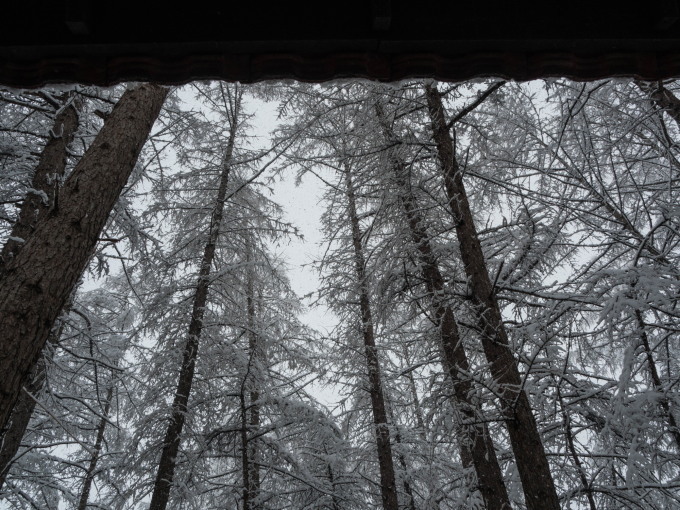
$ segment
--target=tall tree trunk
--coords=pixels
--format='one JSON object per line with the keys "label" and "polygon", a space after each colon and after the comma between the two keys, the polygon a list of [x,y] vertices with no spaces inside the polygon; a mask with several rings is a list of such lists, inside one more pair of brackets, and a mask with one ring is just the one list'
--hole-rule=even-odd
{"label": "tall tree trunk", "polygon": [[675,442],[676,448],[680,452],[680,429],[672,409],[670,400],[667,396],[654,358],[653,353],[646,330],[646,325],[640,310],[635,309],[634,312],[636,323],[638,327],[638,333],[644,352],[649,372],[654,390],[660,395],[659,400],[659,405],[666,416],[668,423],[668,430]]}
{"label": "tall tree trunk", "polygon": [[[568,174],[577,180],[580,185],[589,192],[599,204],[610,216],[610,221],[619,225],[639,243],[638,252],[645,251],[656,261],[669,267],[674,267],[671,261],[632,223],[624,212],[609,200],[606,194],[597,190],[595,186],[584,177],[577,169]],[[642,312],[636,308],[633,312],[638,328],[638,334],[643,347],[651,380],[655,390],[662,395],[659,400],[659,404],[667,420],[669,431],[673,438],[677,448],[680,450],[680,428],[676,419],[669,399],[665,396],[665,392],[648,338]],[[653,93],[652,97],[660,107],[664,107],[680,123],[680,101],[662,86],[660,91],[656,91],[651,85],[638,82],[638,86],[645,92]],[[564,159],[560,158],[566,169],[570,166]],[[673,104],[677,108],[672,110]]]}
{"label": "tall tree trunk", "polygon": [[498,385],[499,395],[524,492],[528,510],[560,510],[559,501],[541,438],[526,393],[522,388],[522,381],[516,361],[512,352],[478,237],[463,182],[462,174],[455,158],[453,142],[445,118],[445,113],[439,90],[433,85],[426,85],[426,93],[434,137],[442,167],[446,191],[453,216],[462,259],[481,331],[483,349],[490,366],[492,375]]}
{"label": "tall tree trunk", "polygon": [[[453,386],[455,398],[454,405],[463,417],[461,426],[463,433],[461,444],[461,457],[465,465],[471,461],[474,466],[479,489],[488,510],[510,510],[511,506],[498,461],[488,429],[481,415],[481,411],[471,400],[473,389],[470,379],[470,366],[459,333],[453,312],[447,301],[444,280],[431,246],[424,222],[420,215],[418,205],[410,192],[409,171],[403,159],[392,149],[392,170],[413,243],[418,251],[421,275],[430,296],[433,319],[440,332],[443,363]],[[376,106],[377,115],[386,137],[391,142],[395,142],[396,138],[389,125],[380,105]]]}
{"label": "tall tree trunk", "polygon": [[169,424],[165,436],[149,510],[165,510],[169,499],[180,442],[193,380],[200,337],[202,330],[204,313],[207,301],[211,269],[215,254],[225,204],[240,105],[240,97],[233,114],[230,134],[225,152],[217,195],[211,215],[208,239],[204,250],[194,297],[187,338],[184,348],[182,361]]}
{"label": "tall tree trunk", "polygon": [[112,383],[108,388],[104,403],[104,406],[97,429],[97,435],[91,458],[87,469],[85,475],[78,506],[78,510],[86,510],[92,483],[93,483],[97,466],[101,453],[106,426],[108,422],[108,418],[113,397],[114,387]]}
{"label": "tall tree trunk", "polygon": [[53,357],[63,328],[63,323],[48,336],[47,345],[37,363],[33,365],[28,383],[23,388],[12,411],[8,426],[3,436],[0,451],[0,491],[4,485],[12,464],[18,452],[36,406],[36,399],[42,393],[47,373],[47,368]]}
{"label": "tall tree trunk", "polygon": [[[243,510],[256,510],[261,508],[258,499],[260,488],[260,473],[257,442],[253,437],[258,436],[260,425],[260,399],[258,370],[262,357],[261,349],[256,331],[256,311],[254,291],[253,253],[251,235],[247,232],[246,243],[246,262],[247,266],[246,299],[249,347],[249,368],[242,385],[242,435],[243,463],[244,501]],[[249,402],[247,403],[245,397],[249,387]]]}
{"label": "tall tree trunk", "polygon": [[384,396],[377,348],[375,342],[374,330],[369,295],[367,276],[365,270],[365,260],[363,247],[362,234],[357,213],[354,187],[351,176],[350,170],[347,166],[344,170],[346,192],[354,253],[355,268],[357,279],[362,328],[372,409],[380,474],[382,503],[384,510],[398,510],[398,500],[396,486],[394,465]]}
{"label": "tall tree trunk", "polygon": [[[403,483],[404,491],[408,499],[406,506],[409,510],[416,510],[414,494],[408,476],[408,467],[405,456],[401,451],[396,455],[403,473]],[[392,403],[390,401],[388,407],[391,421],[394,425],[395,432],[394,437],[395,444],[400,447],[402,443],[401,436],[397,422],[394,415]]]}
{"label": "tall tree trunk", "polygon": [[564,403],[559,385],[557,386],[557,392],[563,419],[563,425],[567,442],[567,446],[575,466],[578,472],[581,483],[589,505],[590,510],[597,510],[592,489],[587,479],[586,472],[578,455],[574,442],[573,434],[571,428],[571,422],[569,414]]}
{"label": "tall tree trunk", "polygon": [[6,266],[0,281],[0,374],[0,426],[4,430],[22,387],[26,382],[32,366],[37,360],[60,312],[83,272],[112,209],[127,181],[167,94],[167,89],[154,85],[142,85],[124,93],[90,147],[78,163],[58,194],[58,200],[23,245],[22,249]]}
{"label": "tall tree trunk", "polygon": [[31,182],[30,188],[20,208],[17,220],[13,227],[8,239],[0,252],[0,278],[5,267],[16,255],[21,247],[32,233],[43,215],[53,207],[60,179],[64,176],[68,154],[67,150],[73,139],[78,126],[78,115],[74,104],[67,99],[65,105],[57,112],[52,129],[49,130],[48,140],[42,151]]}
{"label": "tall tree trunk", "polygon": [[[18,240],[27,239],[40,221],[53,205],[57,190],[58,179],[62,178],[65,172],[67,157],[67,149],[73,139],[78,126],[78,115],[74,104],[68,102],[68,97],[65,103],[55,116],[54,124],[49,133],[49,139],[42,152],[31,182],[32,191],[28,193],[20,209],[17,220],[13,227],[9,238],[0,252],[0,279],[7,262],[13,259],[25,243]],[[35,408],[37,395],[41,393],[45,380],[47,367],[53,356],[63,328],[63,323],[51,331],[47,341],[48,345],[37,362],[32,367],[28,382],[21,392],[13,409],[6,429],[2,435],[2,444],[0,448],[0,489],[2,489],[12,462],[16,455]]]}

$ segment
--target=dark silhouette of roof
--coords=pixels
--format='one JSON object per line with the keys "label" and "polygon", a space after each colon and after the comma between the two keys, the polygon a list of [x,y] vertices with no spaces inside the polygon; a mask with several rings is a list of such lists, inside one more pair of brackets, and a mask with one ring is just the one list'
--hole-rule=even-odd
{"label": "dark silhouette of roof", "polygon": [[584,80],[620,75],[656,80],[680,75],[680,11],[677,0],[654,0],[632,3],[610,0],[572,0],[568,2],[516,0],[461,1],[347,0],[340,2],[283,1],[275,4],[240,1],[192,0],[178,8],[168,1],[146,0],[113,2],[77,0],[56,0],[4,5],[0,25],[0,84],[18,87],[34,87],[49,83],[70,82],[105,85],[132,80],[174,83],[213,78],[251,82],[268,79],[292,79],[315,81],[354,77],[391,81],[414,77],[428,77],[451,81],[491,75],[520,80],[551,76],[563,76]]}

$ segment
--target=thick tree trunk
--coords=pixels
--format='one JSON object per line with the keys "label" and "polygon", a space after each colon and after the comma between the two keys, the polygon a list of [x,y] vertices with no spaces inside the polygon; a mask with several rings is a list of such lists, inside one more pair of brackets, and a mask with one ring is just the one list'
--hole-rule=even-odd
{"label": "thick tree trunk", "polygon": [[365,261],[362,238],[356,207],[356,201],[354,187],[349,168],[345,168],[345,182],[349,216],[352,232],[352,238],[359,297],[361,318],[369,385],[369,392],[371,400],[380,474],[382,503],[384,510],[398,510],[398,501],[393,458],[380,370],[378,354],[375,339],[369,296],[368,283],[365,268]]}
{"label": "thick tree trunk", "polygon": [[[74,105],[67,102],[56,115],[47,143],[42,152],[31,183],[32,191],[28,193],[20,209],[18,217],[8,240],[0,253],[0,279],[7,262],[12,260],[24,244],[18,239],[27,239],[40,221],[53,205],[57,190],[58,180],[62,178],[65,172],[67,157],[67,149],[73,139],[78,126],[78,116]],[[17,453],[36,404],[35,398],[41,393],[45,380],[47,366],[52,358],[63,328],[63,323],[51,331],[47,341],[48,347],[31,370],[28,383],[21,391],[13,410],[6,430],[2,436],[2,445],[0,449],[0,489],[2,489],[13,459]]]}
{"label": "thick tree trunk", "polygon": [[108,418],[113,397],[114,387],[112,383],[108,388],[101,417],[97,429],[97,434],[92,456],[85,475],[78,506],[78,510],[86,510],[92,484],[94,480],[96,469],[101,453],[106,426],[108,422]]}
{"label": "thick tree trunk", "polygon": [[[481,412],[471,400],[473,389],[470,379],[470,366],[459,333],[453,312],[447,302],[446,291],[443,277],[441,273],[415,199],[410,192],[408,168],[399,155],[392,153],[393,176],[404,211],[412,240],[418,252],[421,274],[430,296],[434,322],[439,329],[443,356],[443,364],[447,371],[454,389],[455,400],[454,405],[459,411],[463,419],[462,427],[461,456],[464,464],[472,463],[475,469],[479,489],[488,510],[510,510],[511,506],[495,451],[488,429],[481,416]],[[377,107],[377,114],[387,139],[392,142],[395,138],[380,107]]]}
{"label": "thick tree trunk", "polygon": [[67,103],[56,115],[53,126],[49,133],[48,141],[42,151],[31,182],[30,189],[21,206],[17,220],[13,226],[10,236],[0,252],[0,278],[5,267],[16,255],[22,246],[34,230],[40,219],[54,204],[54,199],[58,190],[59,180],[64,176],[68,154],[67,150],[73,139],[78,126],[78,116],[74,103]]}
{"label": "thick tree trunk", "polygon": [[510,348],[506,330],[491,282],[473,220],[462,178],[462,174],[455,158],[453,142],[445,120],[445,113],[440,94],[434,85],[427,85],[426,92],[434,136],[443,171],[445,186],[454,220],[462,258],[481,331],[483,349],[490,366],[492,376],[498,384],[499,395],[524,492],[528,510],[560,510],[559,501],[539,432],[526,393],[522,388],[522,380],[513,354]]}
{"label": "thick tree trunk", "polygon": [[64,304],[83,272],[112,209],[128,179],[167,94],[167,89],[154,85],[143,85],[125,92],[90,147],[78,163],[59,193],[57,203],[39,224],[18,253],[6,266],[0,281],[0,412],[0,426],[4,429],[20,392],[28,377]]}
{"label": "thick tree trunk", "polygon": [[149,510],[165,510],[167,506],[173,479],[183,426],[188,408],[187,404],[190,396],[203,321],[204,313],[207,301],[211,269],[215,254],[225,204],[231,166],[231,162],[236,132],[239,107],[237,105],[233,118],[230,135],[225,152],[217,197],[211,215],[208,240],[205,247],[198,278],[186,343],[184,347],[183,358],[172,408],[171,418],[164,438],[163,445]]}
{"label": "thick tree trunk", "polygon": [[23,388],[12,411],[8,426],[2,439],[2,445],[0,449],[0,491],[4,485],[14,459],[19,450],[27,428],[36,406],[36,399],[42,392],[46,378],[47,367],[52,359],[64,326],[60,326],[48,336],[47,345],[38,361],[32,368],[29,381]]}

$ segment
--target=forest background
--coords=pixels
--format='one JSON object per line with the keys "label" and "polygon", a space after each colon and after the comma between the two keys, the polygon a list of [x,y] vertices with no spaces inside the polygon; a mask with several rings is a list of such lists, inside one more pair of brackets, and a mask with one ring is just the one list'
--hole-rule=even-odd
{"label": "forest background", "polygon": [[680,110],[676,84],[610,80],[586,84],[557,79],[523,84],[487,79],[462,84],[341,82],[324,85],[195,83],[174,89],[134,84],[104,90],[80,86],[27,91],[0,90],[0,346],[2,442],[0,450],[0,508],[127,508],[352,509],[652,509],[680,507],[680,460],[678,332],[678,198]]}

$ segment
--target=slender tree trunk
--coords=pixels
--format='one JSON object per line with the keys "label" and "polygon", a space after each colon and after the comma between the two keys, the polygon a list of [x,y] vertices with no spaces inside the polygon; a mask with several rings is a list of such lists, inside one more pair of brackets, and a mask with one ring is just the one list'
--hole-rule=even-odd
{"label": "slender tree trunk", "polygon": [[60,191],[56,203],[40,222],[17,255],[7,264],[0,280],[0,410],[0,427],[4,429],[22,388],[29,376],[32,365],[36,362],[60,312],[83,272],[112,209],[127,181],[167,94],[167,89],[154,85],[141,85],[135,89],[125,92],[88,150],[78,163]]}
{"label": "slender tree trunk", "polygon": [[327,472],[331,486],[332,490],[332,510],[340,510],[340,506],[336,494],[336,485],[332,469],[329,463],[327,466]]}
{"label": "slender tree trunk", "polygon": [[[408,381],[410,390],[414,405],[414,412],[418,429],[418,434],[423,442],[427,442],[428,432],[426,426],[415,380],[413,376],[413,372],[409,370],[405,375]],[[407,344],[403,344],[402,348],[404,359],[408,367],[410,363],[410,357]]]}
{"label": "slender tree trunk", "polygon": [[654,390],[660,394],[659,401],[659,405],[666,416],[668,423],[668,430],[675,442],[676,448],[680,452],[680,429],[672,409],[670,401],[666,395],[654,358],[645,327],[646,327],[642,314],[637,308],[634,311],[636,321],[638,328],[638,334],[643,347],[649,372]]}
{"label": "slender tree trunk", "polygon": [[101,453],[106,426],[108,422],[108,418],[113,397],[114,387],[112,383],[109,387],[105,398],[103,411],[97,429],[97,434],[92,456],[85,475],[78,506],[78,510],[86,510],[92,483],[95,477],[96,469]]}
{"label": "slender tree trunk", "polygon": [[378,355],[375,339],[369,295],[367,276],[365,272],[365,260],[363,248],[362,234],[357,214],[355,192],[349,168],[345,168],[345,183],[349,217],[351,225],[354,253],[355,269],[357,278],[361,318],[369,385],[369,392],[371,400],[380,475],[382,503],[384,510],[398,510],[398,500],[396,486],[394,465],[384,396]]}
{"label": "slender tree trunk", "polygon": [[573,434],[571,428],[571,423],[569,415],[563,401],[559,385],[557,389],[563,420],[563,425],[567,441],[567,446],[579,475],[580,480],[589,505],[590,510],[597,510],[592,490],[588,482],[585,469],[584,469],[577,452],[574,442]]}
{"label": "slender tree trunk", "polygon": [[242,395],[246,394],[248,385],[250,387],[249,400],[250,405],[246,406],[245,397],[243,401],[242,448],[248,453],[243,457],[244,487],[244,510],[261,508],[258,499],[260,488],[260,473],[257,442],[253,437],[258,436],[260,425],[260,406],[259,402],[260,396],[258,385],[259,378],[257,373],[262,357],[261,349],[256,331],[256,310],[254,292],[254,274],[252,266],[253,258],[252,241],[248,232],[246,240],[247,286],[246,304],[247,310],[250,363],[249,369],[244,381]]}
{"label": "slender tree trunk", "polygon": [[510,348],[508,338],[477,234],[460,170],[455,157],[452,138],[446,123],[444,109],[439,92],[434,85],[427,85],[426,92],[434,136],[444,175],[445,187],[453,215],[462,258],[477,316],[482,333],[482,345],[493,376],[499,387],[499,395],[524,492],[528,510],[560,510],[559,501],[547,458],[526,392],[522,388],[522,381],[515,358]]}
{"label": "slender tree trunk", "polygon": [[[638,250],[645,251],[658,262],[672,268],[674,266],[669,259],[650,242],[628,218],[626,214],[609,201],[606,196],[595,188],[581,173],[575,171],[570,173],[582,186],[592,194],[597,201],[611,216],[611,221],[617,223],[640,243]],[[651,380],[655,390],[663,395],[665,392],[648,338],[641,311],[636,308],[633,313],[638,327],[640,340],[643,347]],[[666,109],[671,116],[680,122],[680,101],[671,92],[664,88],[657,90],[650,85],[638,82],[638,86],[644,91],[652,94],[652,98],[661,107]],[[659,404],[668,421],[669,431],[673,438],[677,448],[680,450],[680,429],[672,409],[670,401],[665,395],[660,398]],[[570,166],[564,160],[565,167]]]}
{"label": "slender tree trunk", "polygon": [[31,182],[30,188],[20,208],[17,220],[13,227],[8,239],[0,252],[0,278],[5,267],[16,255],[25,241],[31,235],[41,218],[54,204],[54,199],[58,190],[59,180],[64,176],[68,154],[67,150],[73,139],[78,126],[78,116],[74,103],[67,103],[57,112],[52,129],[49,132],[48,140],[42,151]]}
{"label": "slender tree trunk", "polygon": [[[407,506],[408,510],[416,510],[414,494],[408,479],[408,467],[405,456],[400,451],[397,455],[398,462],[404,474],[403,483],[404,491],[408,499]],[[390,418],[391,421],[394,425],[395,432],[394,439],[396,445],[402,445],[401,435],[394,415],[392,403],[390,402],[388,406]]]}
{"label": "slender tree trunk", "polygon": [[[393,176],[406,217],[412,240],[418,252],[421,273],[431,299],[433,319],[439,330],[443,355],[443,364],[447,371],[453,386],[455,398],[454,405],[459,411],[462,417],[463,440],[461,442],[461,455],[464,465],[471,462],[475,469],[479,489],[488,510],[510,510],[511,506],[495,451],[486,425],[481,416],[481,412],[471,399],[473,389],[470,379],[470,366],[458,330],[454,315],[447,301],[445,285],[416,201],[410,192],[408,168],[403,160],[392,150]],[[387,139],[392,142],[395,138],[380,106],[375,109]]]}
{"label": "slender tree trunk", "polygon": [[192,386],[200,337],[202,330],[204,313],[207,301],[211,269],[215,254],[225,204],[240,105],[240,98],[233,115],[230,135],[223,160],[222,171],[215,204],[211,214],[208,239],[204,250],[194,297],[191,317],[183,353],[183,358],[173,403],[170,421],[164,438],[163,445],[149,510],[165,510],[169,499],[184,422],[188,408],[187,406]]}

